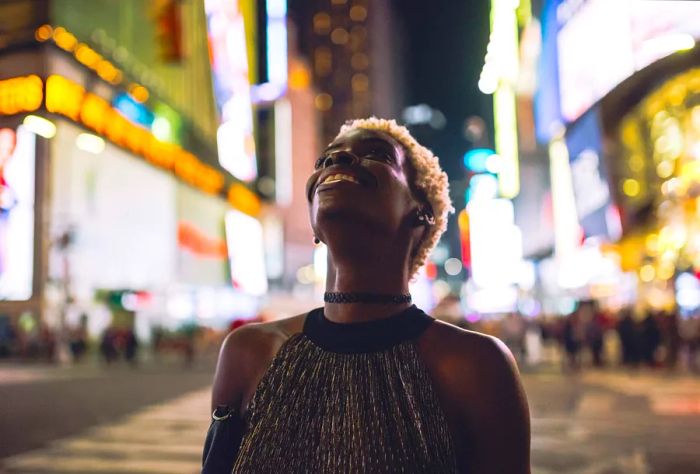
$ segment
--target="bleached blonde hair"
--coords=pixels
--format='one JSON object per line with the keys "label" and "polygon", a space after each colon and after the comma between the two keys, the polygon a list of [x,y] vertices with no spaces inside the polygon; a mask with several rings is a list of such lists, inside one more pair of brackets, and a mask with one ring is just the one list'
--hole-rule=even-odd
{"label": "bleached blonde hair", "polygon": [[430,206],[435,219],[435,224],[430,227],[411,261],[409,275],[413,277],[424,263],[446,229],[448,214],[454,211],[449,195],[448,175],[440,167],[438,158],[428,149],[417,142],[412,136],[406,127],[397,124],[395,120],[372,117],[364,119],[357,119],[346,122],[341,128],[337,138],[355,129],[367,129],[380,131],[389,135],[403,146],[415,172],[412,184],[412,190],[422,191],[423,196],[415,196],[420,200],[425,199]]}

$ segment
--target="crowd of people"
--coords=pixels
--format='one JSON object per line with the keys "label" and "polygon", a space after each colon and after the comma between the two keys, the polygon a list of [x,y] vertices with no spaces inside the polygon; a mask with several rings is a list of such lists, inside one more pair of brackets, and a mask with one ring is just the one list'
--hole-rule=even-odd
{"label": "crowd of people", "polygon": [[[509,347],[522,366],[530,367],[561,363],[566,371],[576,371],[586,366],[599,367],[610,366],[684,369],[700,374],[700,315],[682,316],[675,312],[649,311],[641,315],[626,307],[616,313],[604,311],[593,301],[582,301],[575,311],[566,316],[543,316],[528,318],[516,312],[496,317],[465,318],[460,309],[460,299],[453,297],[445,299],[433,312],[434,316],[465,328],[497,336]],[[93,354],[108,366],[122,359],[131,365],[136,365],[143,350],[133,329],[108,326],[96,341],[90,341],[87,330],[87,318],[83,317],[78,325],[68,328],[65,337],[71,361],[78,363]],[[179,359],[186,365],[192,365],[196,354],[215,351],[224,333],[192,326],[173,331],[157,328],[153,328],[148,356],[156,360]],[[58,334],[45,324],[32,324],[27,320],[18,325],[11,325],[0,319],[0,357],[19,357],[23,359],[53,361],[57,359]],[[258,317],[255,321],[234,319],[225,332],[232,330],[245,323],[261,321]]]}
{"label": "crowd of people", "polygon": [[665,367],[670,369],[683,368],[696,373],[700,372],[698,357],[700,346],[700,315],[681,316],[676,312],[650,310],[641,314],[637,313],[631,308],[624,308],[616,313],[604,311],[593,301],[582,301],[571,314],[564,316],[545,316],[527,318],[518,313],[512,313],[499,317],[457,321],[452,321],[464,327],[494,335],[502,339],[522,365],[534,366],[546,363],[561,363],[566,371],[576,371],[585,366],[600,367],[608,366],[661,368]]}

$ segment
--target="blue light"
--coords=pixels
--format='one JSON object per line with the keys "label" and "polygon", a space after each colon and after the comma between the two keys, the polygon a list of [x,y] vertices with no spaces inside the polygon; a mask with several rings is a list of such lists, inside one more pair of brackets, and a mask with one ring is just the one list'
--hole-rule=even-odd
{"label": "blue light", "polygon": [[122,93],[115,96],[113,100],[113,107],[119,111],[125,118],[134,123],[150,129],[154,119],[154,114],[147,108],[143,105],[135,101],[132,97],[125,93]]}
{"label": "blue light", "polygon": [[478,173],[487,172],[487,161],[489,157],[495,154],[495,151],[487,148],[478,148],[468,151],[464,156],[464,165],[470,170]]}

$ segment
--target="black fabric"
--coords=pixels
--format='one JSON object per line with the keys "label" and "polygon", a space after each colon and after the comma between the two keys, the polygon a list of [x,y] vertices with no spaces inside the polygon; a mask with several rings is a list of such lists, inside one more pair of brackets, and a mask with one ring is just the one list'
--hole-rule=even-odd
{"label": "black fabric", "polygon": [[413,304],[408,308],[398,313],[383,319],[356,323],[336,323],[326,319],[322,307],[310,311],[305,321],[303,332],[307,337],[318,346],[327,351],[338,353],[362,353],[382,351],[406,341],[416,339],[435,320]]}
{"label": "black fabric", "polygon": [[227,413],[230,415],[225,419],[219,420],[213,419],[206,436],[204,447],[202,462],[202,474],[211,474],[230,473],[234,466],[245,430],[245,424],[243,420],[224,407],[225,413],[220,413],[221,406],[215,414],[218,416],[223,416]]}

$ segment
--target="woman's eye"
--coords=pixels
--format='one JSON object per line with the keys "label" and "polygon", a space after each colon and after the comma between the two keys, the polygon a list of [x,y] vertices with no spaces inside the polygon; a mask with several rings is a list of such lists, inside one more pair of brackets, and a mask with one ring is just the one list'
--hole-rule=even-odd
{"label": "woman's eye", "polygon": [[391,163],[395,161],[394,157],[390,154],[386,152],[380,151],[372,151],[369,156],[376,158],[374,159],[379,159],[386,162]]}

